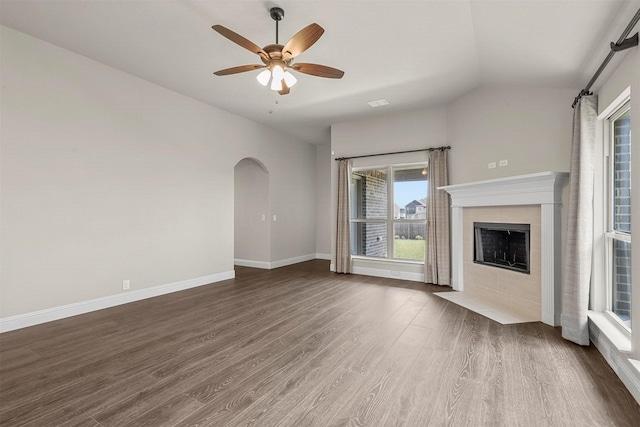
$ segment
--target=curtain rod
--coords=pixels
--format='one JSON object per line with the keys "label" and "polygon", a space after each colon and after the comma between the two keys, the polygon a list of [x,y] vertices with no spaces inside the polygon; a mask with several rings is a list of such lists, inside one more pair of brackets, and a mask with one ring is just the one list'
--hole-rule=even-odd
{"label": "curtain rod", "polygon": [[346,157],[340,157],[335,159],[336,161],[352,159],[370,157],[389,155],[399,154],[428,151],[429,152],[438,150],[443,151],[448,150],[452,147],[448,146],[437,147],[431,148],[421,149],[402,151],[383,153],[365,155]]}
{"label": "curtain rod", "polygon": [[616,43],[611,42],[610,47],[611,49],[607,56],[584,89],[579,92],[578,96],[573,100],[572,108],[574,108],[580,99],[584,96],[593,94],[589,90],[606,67],[616,52],[622,51],[638,45],[638,33],[628,39],[627,36],[640,19],[640,8],[638,10],[628,25],[625,29]]}

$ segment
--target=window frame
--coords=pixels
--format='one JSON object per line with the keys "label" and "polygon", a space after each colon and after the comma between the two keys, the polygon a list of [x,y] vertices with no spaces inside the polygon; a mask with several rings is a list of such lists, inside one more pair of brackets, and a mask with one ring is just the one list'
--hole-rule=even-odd
{"label": "window frame", "polygon": [[613,122],[621,117],[631,109],[630,93],[624,92],[609,108],[608,114],[603,117],[603,167],[602,172],[604,197],[602,218],[603,220],[602,233],[604,248],[604,259],[602,260],[604,269],[604,281],[601,285],[604,289],[604,307],[603,314],[620,332],[630,339],[631,335],[631,329],[613,310],[613,261],[614,241],[621,241],[631,244],[631,233],[615,229],[614,223],[615,219],[614,204],[615,191],[614,187],[615,159],[615,139]]}
{"label": "window frame", "polygon": [[[425,241],[426,239],[426,219],[398,219],[394,218],[394,190],[395,178],[394,171],[405,169],[423,169],[427,167],[427,161],[396,164],[389,164],[374,166],[361,166],[352,168],[352,173],[372,170],[381,170],[386,169],[387,177],[387,215],[386,219],[376,218],[355,218],[352,216],[353,210],[352,199],[354,192],[350,190],[350,225],[361,223],[381,223],[386,224],[386,234],[387,244],[385,257],[370,256],[353,254],[353,239],[350,244],[351,246],[352,258],[374,261],[403,263],[424,265],[426,257],[426,240],[425,243],[425,254],[422,260],[395,258],[395,245],[391,244],[394,240],[394,224],[399,223],[412,223],[425,224]],[[427,198],[428,196],[428,181],[427,183]]]}

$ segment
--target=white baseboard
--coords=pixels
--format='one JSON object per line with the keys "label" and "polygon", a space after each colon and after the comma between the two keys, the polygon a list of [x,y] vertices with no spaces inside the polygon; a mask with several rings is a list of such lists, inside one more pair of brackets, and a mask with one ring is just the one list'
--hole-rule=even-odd
{"label": "white baseboard", "polygon": [[263,269],[271,269],[270,263],[269,262],[261,261],[257,261],[241,259],[234,259],[234,265],[246,267],[256,268]]}
{"label": "white baseboard", "polygon": [[594,314],[590,312],[589,329],[590,339],[635,399],[638,404],[640,404],[640,361],[631,359],[629,351],[621,351],[618,347],[600,327],[603,326],[602,321]]}
{"label": "white baseboard", "polygon": [[312,260],[316,258],[316,253],[296,257],[277,261],[271,262],[271,268],[277,268]]}
{"label": "white baseboard", "polygon": [[301,256],[270,262],[260,261],[256,261],[240,259],[234,259],[234,264],[240,266],[264,269],[273,269],[312,260],[317,258],[317,254],[309,254]]}
{"label": "white baseboard", "polygon": [[396,279],[413,281],[420,282],[424,282],[424,273],[417,273],[398,271],[394,271],[386,269],[382,269],[362,267],[358,267],[354,266],[352,269],[352,274],[358,274],[377,277]]}
{"label": "white baseboard", "polygon": [[235,271],[229,271],[186,280],[133,291],[127,291],[114,295],[66,305],[0,319],[0,333],[8,332],[14,330],[36,325],[69,317],[116,306],[175,292],[235,278]]}
{"label": "white baseboard", "polygon": [[331,260],[331,254],[329,253],[316,253],[315,256],[316,259],[329,260]]}

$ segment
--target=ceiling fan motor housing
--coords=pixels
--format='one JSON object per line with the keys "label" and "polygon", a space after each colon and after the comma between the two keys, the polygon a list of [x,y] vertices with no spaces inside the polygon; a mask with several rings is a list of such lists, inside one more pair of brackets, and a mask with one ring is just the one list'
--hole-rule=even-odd
{"label": "ceiling fan motor housing", "polygon": [[264,64],[268,66],[277,63],[282,67],[290,65],[293,61],[293,58],[283,59],[282,50],[284,45],[274,44],[264,46],[263,50],[269,55],[269,59],[262,57],[261,58]]}

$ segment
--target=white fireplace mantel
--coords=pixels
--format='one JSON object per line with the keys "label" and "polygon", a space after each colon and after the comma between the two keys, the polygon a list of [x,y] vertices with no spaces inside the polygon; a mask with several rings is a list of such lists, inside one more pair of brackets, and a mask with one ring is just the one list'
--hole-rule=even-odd
{"label": "white fireplace mantel", "polygon": [[543,172],[532,174],[438,187],[438,189],[446,191],[451,195],[452,203],[451,213],[452,281],[453,289],[460,291],[464,290],[463,255],[463,208],[468,207],[534,205],[541,205],[541,318],[544,323],[554,326],[559,325],[561,309],[560,304],[561,281],[560,260],[560,211],[563,187],[569,176],[568,172]]}

